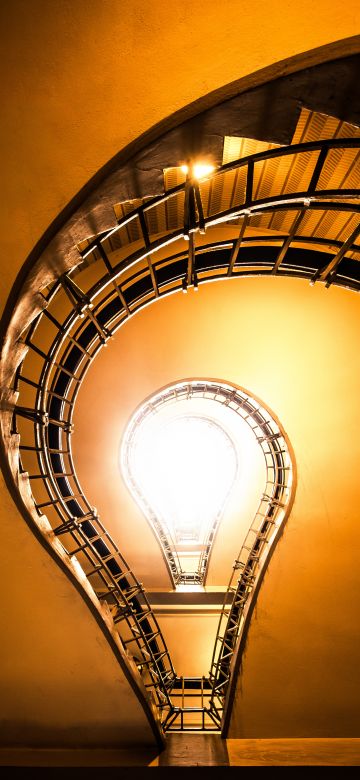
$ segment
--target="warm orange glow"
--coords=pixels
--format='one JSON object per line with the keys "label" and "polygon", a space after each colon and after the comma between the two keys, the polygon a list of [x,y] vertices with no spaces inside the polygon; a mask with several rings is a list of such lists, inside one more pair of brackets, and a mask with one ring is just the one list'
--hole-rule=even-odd
{"label": "warm orange glow", "polygon": [[190,170],[192,178],[199,180],[205,178],[213,173],[215,169],[215,166],[211,164],[203,162],[197,162],[191,165],[193,166],[183,165],[181,167],[181,171],[187,176]]}

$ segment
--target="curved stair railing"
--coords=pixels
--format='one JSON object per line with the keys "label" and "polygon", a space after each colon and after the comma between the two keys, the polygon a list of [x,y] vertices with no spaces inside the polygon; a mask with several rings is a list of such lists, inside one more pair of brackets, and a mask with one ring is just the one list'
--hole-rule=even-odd
{"label": "curved stair railing", "polygon": [[210,672],[211,694],[209,705],[220,725],[223,725],[223,713],[229,697],[230,684],[234,683],[234,667],[239,648],[239,641],[244,630],[245,619],[251,602],[251,597],[258,586],[264,568],[290,511],[293,495],[295,461],[285,434],[270,415],[249,398],[241,405],[241,412],[246,411],[254,426],[253,430],[264,454],[267,476],[266,486],[254,518],[235,561],[220,615]]}
{"label": "curved stair railing", "polygon": [[[56,536],[70,556],[78,558],[98,598],[107,603],[125,646],[130,648],[148,689],[152,691],[164,723],[172,712],[171,691],[177,680],[162,634],[143,589],[83,493],[77,478],[71,451],[72,416],[79,386],[92,360],[127,318],[151,301],[175,291],[217,279],[251,275],[288,275],[360,290],[360,244],[355,243],[360,233],[358,181],[351,187],[326,190],[327,163],[333,153],[340,155],[349,150],[360,150],[360,138],[320,141],[274,149],[222,166],[210,178],[219,181],[231,173],[242,186],[233,186],[231,200],[212,212],[206,189],[208,182],[195,182],[191,178],[159,197],[143,202],[120,219],[116,228],[84,241],[79,250],[79,266],[53,281],[37,295],[37,306],[18,340],[13,341],[14,383],[3,391],[14,406],[12,448],[17,447],[19,435],[20,471],[28,473],[37,514],[47,516]],[[273,543],[281,497],[272,492],[261,501],[260,510],[249,532],[253,542],[247,541],[234,569],[242,572],[239,581],[229,585],[234,600],[230,611],[224,607],[211,674],[214,710],[220,714],[229,680],[230,661],[242,630],[244,610],[265,565],[264,551]],[[300,191],[286,191],[286,182],[271,196],[255,199],[254,180],[257,163],[284,158],[293,159],[312,154],[307,186]],[[344,240],[304,232],[307,215],[316,212],[348,215]],[[274,235],[260,230],[259,235],[246,235],[247,227],[262,214],[291,213],[294,217],[288,232]],[[275,441],[264,434],[270,466],[277,474],[282,473],[282,453]],[[229,223],[240,228],[236,238],[211,241],[211,229]],[[195,236],[209,229],[209,241],[195,245]],[[182,245],[171,255],[169,246],[180,241]],[[276,475],[275,483],[280,491],[286,488]],[[174,212],[170,208],[170,202],[178,204]],[[65,317],[59,314],[67,302]]]}

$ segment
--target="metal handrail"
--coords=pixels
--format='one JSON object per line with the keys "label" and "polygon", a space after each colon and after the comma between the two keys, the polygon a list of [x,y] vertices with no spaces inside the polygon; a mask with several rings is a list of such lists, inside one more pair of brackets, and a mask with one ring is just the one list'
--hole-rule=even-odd
{"label": "metal handrail", "polygon": [[[194,184],[187,182],[166,193],[143,204],[121,220],[116,228],[102,233],[90,242],[80,256],[85,262],[89,258],[105,264],[104,275],[85,292],[76,286],[71,272],[57,280],[44,299],[44,310],[32,321],[25,338],[26,345],[43,363],[36,379],[26,376],[27,357],[16,371],[14,390],[18,390],[22,383],[34,386],[36,397],[33,407],[21,406],[21,396],[14,415],[14,430],[18,432],[21,418],[34,421],[34,438],[32,444],[20,443],[20,451],[37,453],[39,473],[30,475],[34,494],[40,476],[49,498],[35,501],[39,513],[52,506],[61,524],[55,530],[64,545],[65,531],[93,568],[93,577],[100,578],[102,585],[99,597],[108,601],[116,619],[131,632],[131,641],[140,653],[139,668],[151,678],[147,684],[157,697],[158,706],[168,714],[172,707],[168,692],[176,676],[158,625],[139,583],[84,495],[77,478],[71,451],[71,431],[73,410],[79,388],[88,368],[98,351],[130,315],[155,298],[181,288],[189,268],[187,250],[167,255],[165,260],[151,262],[154,252],[184,237],[184,225],[159,237],[142,235],[144,248],[134,250],[131,244],[126,258],[112,264],[105,248],[107,242],[123,227],[143,216]],[[248,166],[244,201],[222,211],[204,217],[205,227],[212,227],[231,220],[290,210],[296,212],[316,210],[359,213],[360,205],[349,201],[360,197],[360,189],[317,189],[328,154],[332,149],[360,148],[360,138],[314,142],[269,150],[222,166],[212,175],[217,178],[231,171]],[[348,243],[320,236],[305,236],[292,231],[284,235],[243,236],[239,239],[193,247],[198,283],[231,276],[278,273],[334,283],[356,290],[360,289],[360,263],[345,258],[348,251],[360,251],[355,232],[353,242]],[[253,200],[253,171],[257,162],[310,151],[319,151],[307,190]],[[57,332],[50,348],[42,349],[36,343],[37,327],[43,316],[50,318]],[[64,288],[72,301],[71,311],[62,323],[58,322],[51,312],[51,303]],[[212,670],[212,679],[217,683],[228,663],[221,645]],[[238,598],[244,603],[242,589],[255,573],[244,567],[234,594],[234,604]],[[101,544],[108,545],[113,560],[117,560],[121,572],[113,573]],[[281,455],[274,446],[269,455],[274,470]],[[304,249],[296,249],[299,244],[312,246],[307,255],[311,262],[304,264]],[[147,265],[129,276],[129,269],[145,260]],[[126,587],[120,587],[120,580],[124,571],[129,579]],[[198,220],[190,228],[194,236],[200,229]],[[335,248],[335,256],[318,250]],[[259,245],[267,252],[259,261]],[[248,583],[245,588],[248,600],[251,588]],[[51,436],[58,442],[57,448],[52,446]],[[241,629],[240,620],[237,629],[237,640]],[[148,652],[151,660],[144,660]]]}

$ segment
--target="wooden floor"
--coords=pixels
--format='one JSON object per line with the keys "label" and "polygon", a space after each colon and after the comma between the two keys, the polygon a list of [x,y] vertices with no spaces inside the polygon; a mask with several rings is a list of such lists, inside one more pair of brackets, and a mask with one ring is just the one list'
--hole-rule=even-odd
{"label": "wooden floor", "polygon": [[236,740],[230,739],[226,740],[230,766],[295,766],[299,765],[328,766],[353,766],[360,765],[360,739],[324,739],[252,739]]}
{"label": "wooden floor", "polygon": [[[52,767],[64,768],[64,779],[67,767],[89,768],[94,767],[105,767],[104,777],[112,777],[111,768],[122,767],[150,767],[255,766],[360,766],[360,739],[235,739],[222,740],[219,735],[168,734],[166,749],[159,755],[152,749],[135,748],[131,750],[68,750],[0,749],[0,767]],[[79,778],[83,776],[80,770]]]}
{"label": "wooden floor", "polygon": [[219,735],[187,734],[183,732],[179,734],[168,734],[166,748],[160,755],[158,761],[158,766],[229,766],[229,761],[227,747],[227,740],[223,740]]}
{"label": "wooden floor", "polygon": [[360,739],[245,739],[241,740],[233,739],[222,740],[218,735],[187,735],[183,733],[168,735],[166,749],[152,765],[165,766],[286,766],[310,765],[319,766],[349,766],[360,765]]}

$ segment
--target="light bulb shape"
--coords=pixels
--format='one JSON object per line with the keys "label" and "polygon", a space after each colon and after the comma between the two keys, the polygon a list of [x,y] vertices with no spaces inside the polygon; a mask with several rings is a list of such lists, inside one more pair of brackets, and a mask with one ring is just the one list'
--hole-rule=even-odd
{"label": "light bulb shape", "polygon": [[204,541],[207,529],[211,526],[222,511],[236,474],[237,463],[235,451],[229,436],[219,425],[207,418],[195,416],[177,416],[158,426],[148,425],[146,430],[139,434],[133,450],[132,463],[139,486],[159,518],[167,526],[175,543],[183,544],[191,541],[200,544]]}
{"label": "light bulb shape", "polygon": [[210,417],[199,414],[178,414],[173,405],[169,410],[164,407],[157,413],[146,415],[133,429],[131,439],[123,449],[123,459],[127,462],[124,470],[131,491],[149,519],[155,521],[162,531],[171,547],[178,564],[180,581],[188,581],[200,571],[202,554],[222,515],[238,471],[238,461],[237,452],[232,439],[223,426]]}
{"label": "light bulb shape", "polygon": [[[190,379],[168,385],[147,398],[134,412],[124,433],[121,446],[121,472],[131,494],[140,507],[157,537],[173,584],[178,589],[195,589],[223,585],[227,579],[226,562],[233,564],[234,544],[237,550],[244,544],[239,555],[247,558],[257,525],[262,525],[268,512],[273,513],[272,494],[277,498],[280,482],[284,477],[280,470],[284,472],[287,490],[292,484],[291,459],[279,427],[271,412],[245,390],[223,382],[205,379]],[[221,534],[217,533],[221,521]]]}

